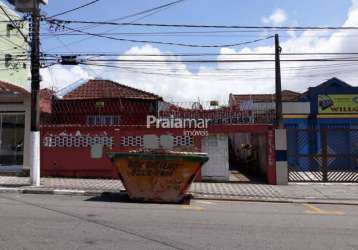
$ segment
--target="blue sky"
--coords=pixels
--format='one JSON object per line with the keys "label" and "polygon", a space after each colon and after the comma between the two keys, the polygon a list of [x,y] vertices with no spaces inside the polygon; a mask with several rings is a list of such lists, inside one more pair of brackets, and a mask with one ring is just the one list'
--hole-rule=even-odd
{"label": "blue sky", "polygon": [[[58,65],[42,70],[42,87],[60,89],[77,81],[93,78],[104,78],[156,93],[167,99],[178,101],[209,100],[215,99],[225,103],[230,93],[244,94],[251,93],[272,93],[274,89],[274,72],[272,63],[244,64],[190,64],[182,62],[183,57],[174,57],[179,62],[172,64],[167,63],[160,65],[136,65],[125,63],[115,63],[116,68],[105,68],[98,66],[77,66],[71,67]],[[220,25],[313,26],[358,26],[358,0],[276,0],[187,0],[176,5],[144,18],[137,22],[150,23]],[[158,54],[162,60],[174,59],[169,54],[182,53],[219,53],[214,59],[227,59],[226,53],[235,54],[229,59],[244,59],[243,53],[252,52],[273,53],[273,39],[234,48],[191,48],[163,45],[114,41],[101,38],[93,38],[78,42],[84,37],[74,36],[62,36],[57,38],[52,35],[42,37],[42,51],[46,53],[65,52],[112,52],[120,54]],[[353,85],[358,86],[357,72],[358,65],[352,63],[338,66],[331,63],[282,63],[282,88],[303,92],[310,86],[314,86],[332,77],[337,77]],[[338,31],[325,33],[314,31],[296,33],[284,31],[280,33],[283,52],[358,52],[358,30]],[[68,19],[102,21],[114,19],[171,2],[171,0],[102,0],[97,3],[59,18]],[[251,40],[273,34],[273,30],[259,33],[213,34],[202,36],[137,36],[123,35],[120,37],[133,39],[210,45],[236,43]],[[103,32],[146,32],[189,31],[186,29],[172,28],[128,27],[99,26],[85,31],[96,33]],[[59,1],[49,0],[49,4],[42,9],[50,16],[89,2],[91,0],[63,0]],[[50,33],[48,26],[42,25],[42,33]],[[138,57],[126,57],[126,59],[138,59]],[[133,17],[122,21],[131,22]],[[83,25],[75,25],[71,27],[83,27]]]}
{"label": "blue sky", "polygon": [[[269,16],[276,10],[281,8],[285,13],[288,19],[281,25],[324,25],[339,26],[345,21],[348,10],[351,4],[351,0],[308,0],[304,1],[288,0],[253,0],[249,1],[243,0],[187,0],[153,15],[145,18],[139,22],[182,24],[183,23],[193,24],[232,25],[262,25],[262,17]],[[69,14],[60,17],[66,19],[89,20],[108,20],[124,16],[170,2],[170,0],[153,0],[149,1],[141,0],[103,0],[95,4]],[[135,44],[132,43],[112,41],[101,39],[93,38],[83,42],[72,44],[70,47],[72,51],[110,51],[123,52]],[[250,40],[251,37],[211,37],[181,37],[180,41],[189,43],[216,44],[222,44],[241,41]],[[74,1],[72,0],[64,0],[58,1],[50,0],[48,5],[42,9],[50,15],[55,14],[80,5],[89,2],[89,0]],[[71,43],[81,38],[63,37],[62,42],[55,39],[48,39],[43,42],[43,49],[47,49],[58,48],[51,51],[69,51],[62,43]],[[162,31],[165,29],[151,28],[144,28],[122,27],[114,30],[115,32],[142,31]],[[156,46],[161,49],[176,52],[193,52],[193,49],[171,46]],[[144,36],[136,38],[145,38],[153,40],[170,41],[178,41],[178,37],[166,37]],[[195,49],[195,52],[218,51],[218,49]],[[109,29],[113,29],[113,27],[102,27],[91,31],[103,31]],[[130,22],[134,18],[125,20]],[[174,31],[179,29],[169,29]]]}

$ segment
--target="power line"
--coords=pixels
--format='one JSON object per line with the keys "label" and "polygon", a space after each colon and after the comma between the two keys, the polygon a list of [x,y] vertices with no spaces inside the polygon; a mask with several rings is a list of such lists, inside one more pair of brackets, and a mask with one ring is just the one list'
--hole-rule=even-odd
{"label": "power line", "polygon": [[130,18],[133,17],[145,14],[150,13],[154,11],[160,10],[167,7],[177,4],[186,0],[178,0],[162,5],[158,6],[142,11],[135,13],[122,17],[113,19],[113,21],[117,21]]}
{"label": "power line", "polygon": [[[173,45],[177,46],[190,47],[211,48],[232,47],[238,46],[245,45],[262,41],[272,38],[274,36],[270,36],[263,38],[237,43],[228,44],[216,45],[209,45],[189,44],[182,43],[166,42],[159,41],[139,40],[129,39],[119,38],[92,33],[75,29],[65,26],[63,27],[67,29],[78,32],[92,36],[109,39],[112,40],[128,42],[141,43],[161,44],[164,45]],[[49,21],[50,23],[53,21]]]}
{"label": "power line", "polygon": [[[170,73],[172,72],[167,73],[163,73],[155,71],[148,72],[146,71],[140,71],[135,68],[126,67],[115,65],[102,64],[98,64],[80,63],[83,65],[99,67],[111,68],[122,69],[130,72],[149,75],[156,75],[170,77],[178,77],[190,79],[194,79],[198,80],[203,78],[203,75],[192,75],[188,74]],[[252,79],[261,79],[265,80],[270,79],[274,79],[274,77],[264,76],[266,77],[250,77],[253,75],[244,75],[240,74],[236,75],[221,75],[213,74],[215,75],[210,75],[215,77],[215,79],[223,79],[221,80],[235,79],[242,78],[254,80]],[[343,71],[337,71],[335,72],[329,72],[305,75],[290,74],[283,74],[283,77],[294,78],[318,77],[330,75],[340,73]],[[350,70],[347,70],[342,73],[347,73],[354,72],[356,71]],[[222,78],[218,78],[219,75]]]}
{"label": "power line", "polygon": [[[231,59],[223,60],[152,60],[138,59],[134,60],[126,59],[91,59],[86,61],[91,62],[125,62],[142,63],[140,62],[149,63],[241,63],[264,62],[272,62],[276,61],[272,59],[247,59],[249,60],[241,59],[235,59],[229,60]],[[358,61],[358,57],[347,57],[345,58],[319,58],[313,59],[315,58],[295,59],[283,59],[280,61],[285,62],[338,62],[342,62],[346,61],[349,62],[353,62]]]}
{"label": "power line", "polygon": [[[261,31],[246,30],[234,31],[227,30],[229,31],[217,31],[219,32],[212,31],[204,32],[206,31],[183,32],[177,32],[179,31],[173,32],[99,32],[94,34],[102,35],[121,36],[152,36],[173,37],[244,37],[246,38],[251,37],[256,37],[260,34],[245,35],[240,33],[254,33],[263,32]],[[57,33],[57,36],[88,36],[87,34],[71,32],[67,32],[63,33]],[[299,37],[304,38],[313,38],[311,37],[319,38],[330,37],[333,35],[307,35],[303,34]],[[358,34],[335,34],[335,37],[358,37]],[[44,33],[40,36],[53,36],[53,33]],[[281,37],[290,37],[292,36],[286,35],[281,35]],[[4,36],[6,35],[1,35]]]}
{"label": "power line", "polygon": [[[357,67],[358,65],[358,64],[344,63],[338,63],[340,64],[319,65],[315,64],[315,65],[296,66],[284,67],[281,69],[284,71],[294,71],[307,69],[310,70],[322,70],[336,68],[338,69],[347,67]],[[218,68],[212,69],[219,72],[229,72],[233,71],[234,72],[238,71],[251,72],[257,72],[258,70],[263,71],[272,71],[276,69],[273,67],[256,67],[244,68],[240,67],[230,68],[224,67],[226,68]],[[142,65],[122,64],[128,67],[139,69],[156,70],[161,70],[173,72],[172,68],[168,67],[161,67],[164,65],[154,65],[150,64],[146,65]],[[117,64],[112,64],[115,65]]]}
{"label": "power line", "polygon": [[[146,64],[151,65],[154,63],[260,63],[273,62],[276,60],[270,59],[244,59],[210,60],[156,60],[134,59],[136,60],[130,59],[84,59],[79,61],[79,63],[88,62],[122,62],[138,64]],[[289,59],[282,59],[281,62],[318,62],[316,63],[325,62],[358,62],[358,57],[347,57],[343,58],[339,58],[319,58]],[[59,61],[59,59],[53,58],[43,58],[46,60]],[[16,60],[27,60],[26,58],[22,59],[20,58]]]}
{"label": "power line", "polygon": [[183,24],[167,24],[145,23],[121,23],[115,22],[95,21],[91,21],[69,20],[55,19],[47,18],[47,20],[51,20],[52,22],[56,22],[64,24],[90,24],[109,25],[132,26],[142,26],[159,27],[194,28],[214,28],[237,29],[260,29],[283,30],[358,30],[358,26],[345,26],[341,27],[335,26],[280,26],[250,26],[228,25],[205,25]]}
{"label": "power line", "polygon": [[44,54],[44,56],[60,56],[64,55],[77,56],[93,56],[104,57],[108,56],[109,57],[113,56],[128,57],[159,57],[172,56],[177,57],[184,56],[182,57],[209,56],[232,56],[251,55],[255,56],[260,55],[264,55],[268,56],[271,55],[275,55],[272,53],[242,53],[238,54],[232,53],[225,54],[215,53],[197,53],[177,54],[130,54],[110,53],[102,53],[104,52],[96,53],[72,53],[70,54],[66,52],[64,53],[54,53]]}
{"label": "power line", "polygon": [[50,18],[52,18],[62,15],[78,10],[93,4],[100,1],[101,0],[94,0],[88,3],[77,7],[63,12],[56,14],[51,16]]}
{"label": "power line", "polygon": [[9,20],[14,28],[18,29],[17,30],[23,38],[26,43],[30,45],[30,44],[27,38],[21,30],[15,23],[5,10],[3,7],[3,6],[0,5],[0,7],[3,12]]}
{"label": "power line", "polygon": [[[20,19],[17,19],[12,21],[16,22],[26,22],[26,20]],[[10,19],[9,21],[5,20],[4,20],[0,20],[0,23],[11,23]]]}
{"label": "power line", "polygon": [[[79,53],[73,52],[71,53],[66,52],[62,53],[47,53],[43,56],[53,56],[57,57],[65,55],[72,56],[78,56],[109,57],[163,57],[167,56],[174,57],[193,57],[214,56],[272,56],[276,54],[272,53],[228,53],[189,53],[183,54],[185,53],[171,54],[131,54],[109,53],[100,52],[98,53]],[[358,55],[358,52],[298,52],[296,53],[281,53],[282,56],[292,56],[313,55],[311,56],[320,55]]]}
{"label": "power line", "polygon": [[[171,6],[179,3],[184,1],[186,0],[175,0],[177,1],[170,2],[166,4],[161,5],[148,9],[138,12],[137,12],[124,16],[108,20],[108,22],[113,22],[122,20],[148,13],[150,14],[145,16],[134,20],[131,22],[135,22],[144,18],[150,15],[157,13],[163,9],[167,8]],[[98,26],[98,24],[92,24],[94,25],[89,25],[85,27],[80,27],[81,29],[82,30],[90,28],[93,28]],[[48,17],[51,18],[53,17]]]}
{"label": "power line", "polygon": [[0,37],[0,39],[1,39],[9,44],[11,44],[17,47],[14,48],[19,48],[25,51],[26,51],[28,50],[24,47],[8,39],[4,37]]}
{"label": "power line", "polygon": [[[24,39],[27,44],[29,44],[29,43],[26,36],[23,33],[19,27],[15,24],[15,20],[12,19],[1,5],[0,4],[1,9],[6,16],[9,20],[8,22],[12,24],[18,31]],[[22,46],[17,44],[10,40],[9,39],[0,37],[2,39],[7,42],[12,44],[13,45],[26,51],[28,49],[26,49]]]}
{"label": "power line", "polygon": [[[116,21],[123,20],[128,18],[137,16],[143,14],[150,13],[146,15],[136,19],[131,22],[135,22],[143,19],[147,17],[158,13],[164,9],[170,8],[172,6],[181,2],[186,1],[184,0],[177,0],[172,2],[142,11],[138,12],[125,16],[117,18],[110,20],[111,21]],[[70,45],[76,44],[90,39],[94,37],[93,36],[89,36],[87,37],[71,43],[67,44],[67,46]],[[99,25],[91,25],[84,27],[80,27],[81,30],[85,30],[85,29],[97,27]],[[106,31],[106,32],[115,30],[116,28],[112,29],[110,29]]]}
{"label": "power line", "polygon": [[[251,68],[250,69],[244,68],[229,69],[229,70],[217,68],[209,72],[201,72],[200,75],[205,76],[211,76],[209,75],[215,76],[220,75],[220,76],[224,75],[231,76],[245,76],[241,73],[256,73],[259,71],[274,72],[275,68],[271,67],[272,68],[263,68]],[[142,70],[148,70],[151,72],[157,72],[175,74],[179,74],[183,72],[181,70],[173,72],[171,68],[167,67],[164,68],[160,67],[155,67],[149,66],[149,67],[122,65],[101,64],[91,63],[82,63],[80,64],[93,65],[102,65],[112,67],[117,67],[129,69]],[[300,67],[295,67],[285,68],[283,71],[284,75],[288,75],[287,73],[293,72],[296,73],[300,71],[306,71],[305,69],[312,71],[327,72],[334,70],[340,70],[340,72],[347,71],[352,71],[352,69],[348,69],[342,70],[343,67],[336,68],[336,67],[332,68],[324,67],[307,67],[304,66]],[[348,66],[356,68],[358,65],[350,65]],[[239,72],[239,74],[236,73]],[[191,75],[191,73],[188,74]]]}
{"label": "power line", "polygon": [[[307,69],[311,70],[328,69],[334,67],[338,69],[342,67],[353,67],[358,66],[358,64],[352,64],[351,62],[348,62],[344,63],[336,63],[323,65],[319,64],[315,64],[309,65],[305,64],[304,66],[285,66],[281,69],[286,70],[296,70]],[[162,64],[144,63],[139,63],[135,64],[125,64],[129,67],[133,67],[137,68],[153,70],[168,70],[172,71],[172,69],[167,67],[160,67],[164,65]],[[274,67],[257,67],[257,64],[255,67],[247,68],[234,68],[230,67],[220,68],[216,68],[215,71],[253,71],[257,72],[259,70],[274,70]],[[53,62],[57,62],[59,60],[52,58],[45,59]],[[81,61],[80,64],[82,63],[86,63],[85,61]],[[89,62],[94,62],[93,60]],[[180,62],[179,60],[178,63]],[[110,64],[105,64],[108,65]]]}

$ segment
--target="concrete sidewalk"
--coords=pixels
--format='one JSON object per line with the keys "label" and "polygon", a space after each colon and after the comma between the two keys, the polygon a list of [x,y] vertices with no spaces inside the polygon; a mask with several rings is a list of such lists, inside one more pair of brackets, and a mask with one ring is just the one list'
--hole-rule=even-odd
{"label": "concrete sidewalk", "polygon": [[[277,186],[262,184],[219,183],[193,183],[189,191],[195,199],[239,200],[244,201],[260,201],[283,202],[329,203],[334,204],[351,204],[358,205],[358,183],[354,184],[332,183],[319,183],[291,184],[287,186]],[[58,178],[41,178],[41,187],[34,187],[30,186],[29,177],[20,177],[0,176],[0,192],[38,193],[53,194],[90,195],[101,195],[104,193],[116,193],[124,190],[122,183],[118,180],[90,179]]]}

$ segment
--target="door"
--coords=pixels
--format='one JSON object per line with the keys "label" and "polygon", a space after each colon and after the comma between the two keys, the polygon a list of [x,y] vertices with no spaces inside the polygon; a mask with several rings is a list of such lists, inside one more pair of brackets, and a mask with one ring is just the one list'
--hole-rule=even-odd
{"label": "door", "polygon": [[23,164],[24,137],[24,123],[25,117],[23,113],[1,113],[0,116],[0,164],[2,167],[15,166],[19,166]]}
{"label": "door", "polygon": [[202,151],[208,154],[209,160],[202,168],[202,175],[203,179],[224,180],[228,180],[229,176],[228,148],[228,135],[209,135],[211,136],[204,137],[202,141]]}

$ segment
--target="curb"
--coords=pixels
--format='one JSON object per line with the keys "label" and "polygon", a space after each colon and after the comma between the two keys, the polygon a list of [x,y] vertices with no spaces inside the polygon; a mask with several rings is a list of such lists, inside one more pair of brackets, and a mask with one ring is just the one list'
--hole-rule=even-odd
{"label": "curb", "polygon": [[4,187],[0,187],[0,193],[22,193],[20,189],[16,188],[10,188]]}
{"label": "curb", "polygon": [[358,206],[358,200],[333,200],[325,199],[327,200],[308,198],[273,198],[251,197],[251,198],[240,196],[219,196],[215,195],[215,196],[211,195],[193,194],[193,199],[200,200],[224,201],[233,201],[240,202],[238,201],[248,202],[281,203],[302,204],[302,203],[311,204],[318,204],[341,205],[351,205]]}
{"label": "curb", "polygon": [[0,187],[0,193],[10,193],[31,194],[42,194],[63,195],[68,195],[89,196],[97,196],[106,194],[111,193],[115,193],[113,192],[93,191],[80,190],[66,189],[44,189],[42,188],[38,189],[32,188],[34,189],[14,188],[4,188]]}
{"label": "curb", "polygon": [[[262,197],[235,196],[221,195],[215,195],[199,194],[191,192],[192,199],[197,200],[229,201],[257,202],[282,203],[289,203],[300,204],[304,203],[309,204],[319,204],[342,205],[351,205],[358,206],[358,200],[352,200],[344,199],[338,200],[330,199],[300,198],[276,198],[268,197],[270,198]],[[14,188],[0,187],[0,193],[9,193],[32,194],[62,195],[83,196],[105,196],[117,194],[124,191],[120,189],[118,192],[104,191],[85,190],[63,189],[49,189],[41,188],[37,189],[33,188],[29,189],[23,188]]]}

